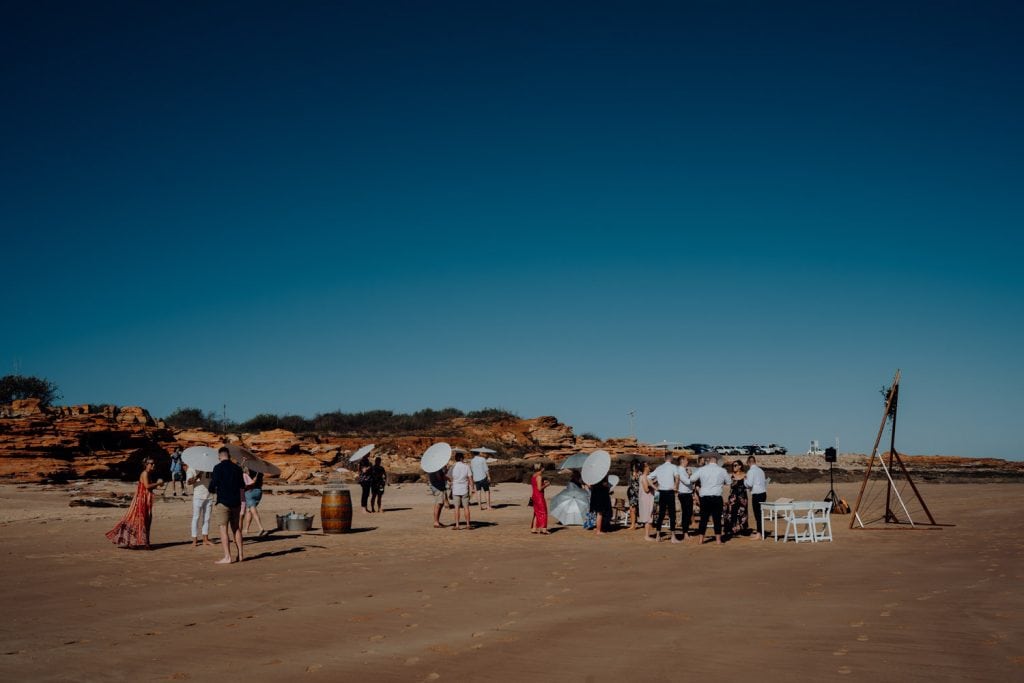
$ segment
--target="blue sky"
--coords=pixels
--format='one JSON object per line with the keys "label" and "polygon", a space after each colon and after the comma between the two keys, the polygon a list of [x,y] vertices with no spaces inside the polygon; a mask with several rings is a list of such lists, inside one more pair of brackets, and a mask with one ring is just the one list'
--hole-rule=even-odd
{"label": "blue sky", "polygon": [[57,381],[67,402],[142,404],[159,416],[186,404],[227,411],[236,420],[267,412],[502,406],[524,415],[555,414],[581,431],[623,436],[634,408],[641,439],[743,443],[776,441],[801,450],[812,437],[858,451],[869,449],[883,408],[877,391],[899,366],[904,371],[899,442],[905,452],[1022,457],[1018,420],[1024,408],[1022,225],[1024,8],[1014,3],[269,3],[13,3],[3,11],[0,198],[6,290],[0,363]]}

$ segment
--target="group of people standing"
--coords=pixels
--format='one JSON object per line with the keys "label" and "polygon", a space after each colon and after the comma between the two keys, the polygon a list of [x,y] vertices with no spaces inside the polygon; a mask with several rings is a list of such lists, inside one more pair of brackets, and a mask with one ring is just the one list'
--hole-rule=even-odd
{"label": "group of people standing", "polygon": [[[697,537],[704,543],[709,520],[712,524],[715,542],[719,544],[731,537],[748,535],[748,489],[751,494],[758,535],[761,531],[760,507],[767,497],[767,478],[752,455],[747,460],[747,467],[739,460],[732,462],[727,469],[720,466],[716,454],[701,457],[695,470],[679,458],[666,454],[664,462],[651,472],[649,463],[632,463],[627,494],[630,511],[630,529],[642,524],[646,540],[659,541],[666,516],[669,523],[669,537],[672,543],[684,542],[689,535],[693,518],[698,520]],[[677,530],[676,500],[679,504],[679,525]]]}
{"label": "group of people standing", "polygon": [[376,457],[371,465],[369,458],[364,458],[358,462],[357,481],[361,488],[361,506],[365,513],[383,512],[382,499],[388,483],[387,473],[380,457]]}
{"label": "group of people standing", "polygon": [[[748,490],[753,505],[758,539],[762,532],[760,508],[767,496],[767,480],[763,469],[758,466],[754,455],[747,458],[747,468],[739,459],[730,464],[728,470],[718,465],[718,456],[714,454],[700,458],[697,469],[693,469],[684,461],[667,453],[664,462],[652,471],[649,462],[636,460],[630,464],[626,500],[629,510],[629,530],[643,526],[645,539],[658,542],[666,517],[669,524],[669,537],[672,543],[683,543],[689,536],[693,519],[698,519],[697,537],[704,543],[709,520],[713,525],[714,541],[720,544],[731,537],[748,535]],[[594,518],[593,525],[595,535],[603,534],[610,526],[613,509],[611,494],[612,489],[606,477],[596,484],[587,486],[580,480],[578,471],[574,471],[569,485],[589,490],[590,500],[589,509]],[[544,476],[542,464],[536,463],[531,480],[531,533],[547,534],[548,511],[545,492],[550,483]],[[677,500],[679,504],[679,524],[677,532]]]}
{"label": "group of people standing", "polygon": [[454,462],[451,467],[444,468],[428,474],[428,487],[434,499],[433,510],[433,528],[445,528],[446,526],[441,520],[442,511],[447,508],[454,510],[454,523],[452,528],[456,530],[472,528],[470,507],[473,494],[479,493],[478,506],[480,510],[488,510],[491,506],[489,468],[486,458],[479,453],[473,457],[469,463],[465,463],[465,453],[461,451],[454,451]]}
{"label": "group of people standing", "polygon": [[[243,542],[243,524],[247,533],[255,522],[260,536],[267,534],[260,517],[259,506],[262,498],[263,474],[246,467],[244,458],[241,465],[232,462],[229,449],[223,447],[218,450],[218,462],[211,472],[191,471],[181,460],[179,450],[171,455],[171,469],[172,483],[182,480],[182,495],[185,495],[185,483],[192,486],[192,503],[191,532],[192,546],[197,547],[201,538],[203,546],[213,544],[209,536],[211,521],[217,527],[224,554],[217,564],[227,564],[244,559]],[[147,457],[132,501],[126,514],[106,536],[119,547],[151,549],[150,538],[155,490],[166,487],[164,480],[155,477],[156,463],[155,458]],[[230,544],[233,540],[236,548],[235,557],[230,553]],[[176,478],[176,472],[182,472],[181,478]]]}

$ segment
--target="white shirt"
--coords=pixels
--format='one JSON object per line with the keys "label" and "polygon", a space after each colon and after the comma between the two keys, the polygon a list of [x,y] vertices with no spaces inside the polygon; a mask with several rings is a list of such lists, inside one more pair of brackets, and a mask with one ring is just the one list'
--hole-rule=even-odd
{"label": "white shirt", "polygon": [[452,495],[468,495],[471,472],[471,468],[464,462],[461,461],[454,464],[450,472],[450,476],[452,483]]}
{"label": "white shirt", "polygon": [[691,483],[700,481],[701,485],[701,497],[706,497],[721,496],[723,492],[723,486],[729,486],[731,481],[731,477],[728,472],[716,463],[708,463],[699,469],[690,477]]}
{"label": "white shirt", "polygon": [[678,473],[677,467],[670,462],[665,462],[657,468],[648,476],[652,482],[656,482],[659,491],[676,491],[676,485],[675,479]]}
{"label": "white shirt", "polygon": [[745,478],[745,486],[751,489],[752,494],[762,494],[766,493],[766,479],[764,471],[755,464],[750,466]]}
{"label": "white shirt", "polygon": [[205,500],[210,498],[210,493],[208,489],[211,479],[211,474],[206,472],[197,472],[189,474],[189,478],[193,483],[193,500]]}
{"label": "white shirt", "polygon": [[689,475],[685,466],[678,466],[677,469],[679,480],[678,493],[691,494],[693,493],[693,489]]}
{"label": "white shirt", "polygon": [[481,455],[473,457],[470,464],[474,481],[481,481],[488,478],[489,471],[486,458]]}

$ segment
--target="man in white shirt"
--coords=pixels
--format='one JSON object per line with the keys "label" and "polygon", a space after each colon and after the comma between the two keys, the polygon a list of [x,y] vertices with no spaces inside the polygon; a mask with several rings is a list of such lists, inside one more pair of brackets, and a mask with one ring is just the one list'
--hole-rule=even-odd
{"label": "man in white shirt", "polygon": [[762,538],[763,529],[762,528],[761,505],[766,500],[767,494],[766,490],[767,482],[765,474],[762,468],[757,465],[755,457],[751,455],[747,458],[748,471],[745,478],[745,487],[751,489],[751,496],[753,512],[756,522],[758,539]]}
{"label": "man in white shirt", "polygon": [[700,501],[700,520],[698,536],[701,544],[705,542],[705,536],[707,528],[708,516],[713,519],[715,540],[718,544],[722,544],[722,538],[723,488],[730,486],[731,478],[727,471],[718,465],[718,456],[715,452],[707,455],[707,464],[700,468],[690,477],[691,483],[699,482],[701,490]]}
{"label": "man in white shirt", "polygon": [[464,462],[464,455],[461,451],[454,454],[455,463],[450,470],[448,477],[452,484],[452,499],[455,509],[455,523],[453,529],[460,530],[460,509],[465,509],[466,529],[471,529],[471,523],[469,503],[471,494],[474,490],[471,467]]}
{"label": "man in white shirt", "polygon": [[655,527],[656,531],[655,537],[650,540],[660,541],[661,535],[660,533],[665,515],[668,514],[670,525],[670,537],[673,544],[678,542],[675,530],[676,518],[675,501],[678,484],[678,468],[672,463],[672,454],[667,452],[663,463],[652,472],[649,476],[650,481],[656,484],[658,491],[658,514]]}
{"label": "man in white shirt", "polygon": [[678,484],[677,488],[680,507],[680,529],[683,542],[687,539],[689,529],[691,524],[693,511],[693,488],[687,467],[688,462],[686,458],[682,457],[677,459],[677,470]]}
{"label": "man in white shirt", "polygon": [[[475,486],[476,491],[480,493],[479,500],[479,504],[481,511],[491,507],[491,497],[489,483],[489,470],[486,458],[481,453],[477,453],[471,460],[470,465]],[[487,495],[487,507],[484,507],[484,495],[485,491]]]}

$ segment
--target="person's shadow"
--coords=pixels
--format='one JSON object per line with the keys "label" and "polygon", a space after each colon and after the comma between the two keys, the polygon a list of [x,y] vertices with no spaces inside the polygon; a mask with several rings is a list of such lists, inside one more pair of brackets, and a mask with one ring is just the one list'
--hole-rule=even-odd
{"label": "person's shadow", "polygon": [[261,559],[284,556],[297,553],[306,552],[306,547],[295,547],[293,548],[275,551],[266,551],[256,555],[252,556],[246,558],[245,562]]}

